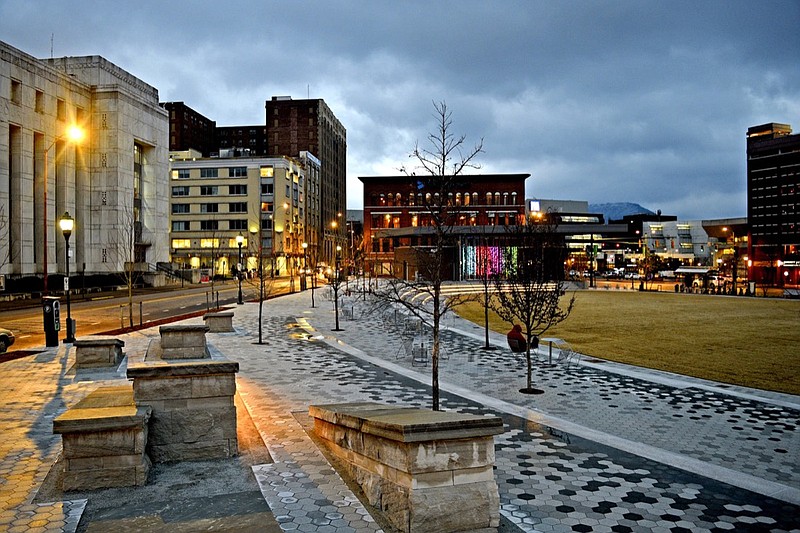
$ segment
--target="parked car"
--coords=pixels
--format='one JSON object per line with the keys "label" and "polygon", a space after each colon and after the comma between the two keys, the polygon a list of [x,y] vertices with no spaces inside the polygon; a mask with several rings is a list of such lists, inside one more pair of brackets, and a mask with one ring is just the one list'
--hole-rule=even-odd
{"label": "parked car", "polygon": [[5,353],[8,347],[14,344],[15,338],[14,334],[9,330],[4,328],[0,328],[0,353]]}

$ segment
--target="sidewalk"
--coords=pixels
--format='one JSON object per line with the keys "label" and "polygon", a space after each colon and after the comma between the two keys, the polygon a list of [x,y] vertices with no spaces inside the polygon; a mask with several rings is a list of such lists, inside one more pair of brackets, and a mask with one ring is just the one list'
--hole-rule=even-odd
{"label": "sidewalk", "polygon": [[[502,346],[504,339],[493,336],[499,350],[483,352],[483,329],[457,319],[448,321],[443,343],[449,357],[441,362],[442,408],[474,413],[495,413],[504,419],[507,431],[496,439],[496,471],[505,531],[514,523],[522,531],[800,531],[800,399],[794,396],[769,394],[608,363],[586,361],[572,368],[536,366],[533,380],[546,394],[533,397],[517,393],[524,380],[523,362]],[[263,336],[268,344],[256,345],[258,304],[235,307],[235,333],[207,334],[209,346],[241,364],[237,381],[240,398],[269,454],[250,453],[230,462],[192,463],[156,469],[149,485],[170,487],[159,494],[148,488],[65,495],[66,500],[47,500],[52,474],[48,474],[60,451],[60,437],[52,435],[52,418],[96,387],[124,378],[125,369],[76,373],[64,346],[0,365],[0,421],[5,431],[0,447],[0,529],[11,531],[58,531],[145,530],[196,531],[221,530],[378,531],[380,527],[315,446],[304,429],[309,404],[348,401],[373,401],[406,406],[430,407],[429,367],[412,367],[408,358],[398,358],[399,337],[383,330],[378,317],[370,314],[340,323],[343,331],[335,332],[332,305],[318,294],[313,310],[309,291],[264,302]],[[126,353],[143,350],[158,331],[156,327],[124,336]],[[204,488],[205,495],[190,490],[213,477],[223,481]],[[241,473],[249,468],[255,476],[249,478]]]}

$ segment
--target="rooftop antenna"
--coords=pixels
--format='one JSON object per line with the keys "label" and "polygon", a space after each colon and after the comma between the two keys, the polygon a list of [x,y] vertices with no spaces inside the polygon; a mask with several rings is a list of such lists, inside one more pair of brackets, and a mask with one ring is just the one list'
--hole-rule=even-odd
{"label": "rooftop antenna", "polygon": [[307,84],[307,99],[310,99],[310,84]]}
{"label": "rooftop antenna", "polygon": [[54,37],[54,33],[51,33],[51,43],[50,54],[50,58],[52,59],[54,55],[53,49]]}

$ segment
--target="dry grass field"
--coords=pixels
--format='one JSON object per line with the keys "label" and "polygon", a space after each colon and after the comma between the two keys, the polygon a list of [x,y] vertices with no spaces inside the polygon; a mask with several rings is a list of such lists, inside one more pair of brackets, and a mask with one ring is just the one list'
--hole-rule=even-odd
{"label": "dry grass field", "polygon": [[[762,298],[738,298],[689,294],[594,291],[577,291],[574,311],[565,322],[548,331],[545,336],[564,338],[580,353],[600,358],[733,384],[800,395],[800,301]],[[459,307],[459,314],[478,324],[483,324],[483,309],[478,302]],[[511,327],[492,314],[490,328],[505,334]]]}

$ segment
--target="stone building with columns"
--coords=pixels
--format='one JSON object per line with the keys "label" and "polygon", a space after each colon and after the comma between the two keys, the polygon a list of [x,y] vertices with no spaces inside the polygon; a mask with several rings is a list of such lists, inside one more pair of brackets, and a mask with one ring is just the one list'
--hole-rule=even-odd
{"label": "stone building with columns", "polygon": [[[39,59],[0,41],[0,274],[4,275],[9,286],[24,278],[41,278],[41,282],[28,281],[26,287],[46,289],[47,276],[65,272],[65,242],[57,222],[67,211],[76,221],[70,242],[70,270],[74,275],[113,274],[124,271],[126,264],[133,262],[140,272],[168,259],[169,182],[168,177],[168,114],[158,103],[158,90],[99,56],[70,57]],[[85,133],[82,140],[73,143],[66,134],[75,125]]]}

